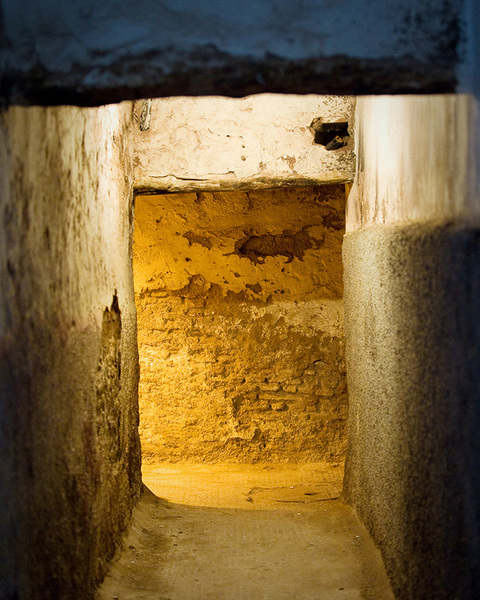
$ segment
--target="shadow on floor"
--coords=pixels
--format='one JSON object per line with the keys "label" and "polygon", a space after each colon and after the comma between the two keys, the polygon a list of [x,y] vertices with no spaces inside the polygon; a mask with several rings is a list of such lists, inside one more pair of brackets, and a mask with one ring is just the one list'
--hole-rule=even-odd
{"label": "shadow on floor", "polygon": [[[330,499],[336,487],[321,487],[318,479],[329,479],[317,464],[317,481],[309,486],[303,479],[306,470],[290,467],[275,473],[261,465],[244,469],[239,465],[222,468],[215,465],[211,474],[213,492],[208,493],[208,466],[177,465],[158,467],[157,475],[166,479],[170,468],[169,498],[189,496],[183,486],[190,484],[194,491],[189,499],[203,500],[203,506],[174,503],[159,498],[146,488],[134,513],[132,527],[125,541],[124,550],[114,563],[110,573],[98,593],[98,600],[394,600],[378,551],[351,509],[340,501]],[[224,492],[221,507],[217,487],[223,478]],[[225,490],[225,479],[230,481],[230,488]],[[265,484],[266,478],[273,484],[270,488]],[[231,508],[232,503],[244,508]],[[335,474],[331,483],[339,478]]]}

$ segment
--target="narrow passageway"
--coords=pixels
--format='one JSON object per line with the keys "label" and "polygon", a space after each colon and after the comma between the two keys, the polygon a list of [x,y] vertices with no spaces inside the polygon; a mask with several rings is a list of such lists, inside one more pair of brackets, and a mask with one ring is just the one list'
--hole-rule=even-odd
{"label": "narrow passageway", "polygon": [[309,464],[208,465],[164,464],[144,468],[144,480],[148,486],[134,514],[134,522],[121,556],[114,565],[99,593],[99,600],[347,600],[394,600],[378,551],[350,508],[337,499],[341,491],[342,465]]}
{"label": "narrow passageway", "polygon": [[145,491],[122,553],[101,589],[98,600],[394,600],[380,555],[351,509],[341,502],[348,402],[344,349],[342,257],[345,211],[345,186],[332,185],[209,192],[137,195],[133,249],[140,366],[139,405]]}

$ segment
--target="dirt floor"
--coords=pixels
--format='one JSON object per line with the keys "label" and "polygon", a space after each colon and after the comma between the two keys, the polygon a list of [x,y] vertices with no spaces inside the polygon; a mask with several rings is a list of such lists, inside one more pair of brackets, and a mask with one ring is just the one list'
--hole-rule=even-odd
{"label": "dirt floor", "polygon": [[125,542],[125,548],[114,564],[98,595],[100,600],[394,600],[378,551],[351,509],[339,500],[343,470],[340,465],[303,464],[299,465],[210,465],[162,464],[143,467],[144,481],[148,486],[134,514],[133,526]]}

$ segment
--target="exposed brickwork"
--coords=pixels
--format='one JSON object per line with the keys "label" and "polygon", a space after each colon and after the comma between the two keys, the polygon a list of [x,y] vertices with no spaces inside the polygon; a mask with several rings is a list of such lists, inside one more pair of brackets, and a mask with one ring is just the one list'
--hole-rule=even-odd
{"label": "exposed brickwork", "polygon": [[[344,455],[347,408],[344,355],[341,250],[344,205],[343,186],[327,186],[323,189],[277,190],[253,193],[203,194],[201,203],[194,194],[138,198],[135,255],[141,372],[140,397],[141,432],[145,460],[251,461],[264,460],[340,460]],[[285,237],[290,250],[291,239],[286,231],[306,231],[315,242],[291,257],[280,246]],[[236,253],[248,227],[263,240],[261,258]],[[267,246],[273,240],[271,255]]]}

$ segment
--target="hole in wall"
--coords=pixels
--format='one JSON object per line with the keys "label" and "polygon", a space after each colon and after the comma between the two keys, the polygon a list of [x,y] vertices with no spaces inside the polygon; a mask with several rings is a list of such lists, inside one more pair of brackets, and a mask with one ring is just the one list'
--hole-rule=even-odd
{"label": "hole in wall", "polygon": [[350,137],[348,129],[348,122],[326,122],[320,117],[313,119],[310,125],[310,129],[314,134],[314,143],[324,145],[327,151],[337,150],[347,145]]}

